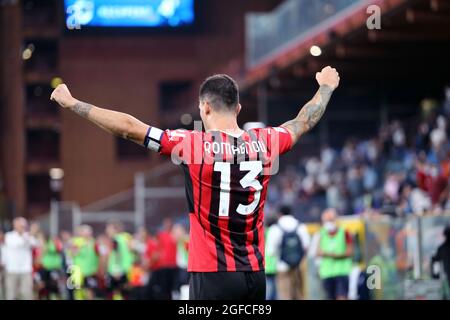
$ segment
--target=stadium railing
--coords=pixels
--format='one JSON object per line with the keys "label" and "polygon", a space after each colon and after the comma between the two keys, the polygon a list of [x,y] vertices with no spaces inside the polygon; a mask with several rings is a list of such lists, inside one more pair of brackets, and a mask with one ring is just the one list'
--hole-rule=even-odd
{"label": "stadium railing", "polygon": [[137,172],[134,181],[134,187],[82,207],[77,202],[66,202],[52,201],[49,215],[39,221],[42,229],[52,235],[56,235],[62,230],[75,230],[80,224],[91,224],[97,232],[103,230],[105,223],[111,220],[117,220],[123,222],[127,230],[136,230],[141,227],[156,228],[163,218],[168,216],[176,218],[183,214],[186,209],[184,188],[182,186],[182,177],[178,168],[170,163],[165,163],[148,172]]}

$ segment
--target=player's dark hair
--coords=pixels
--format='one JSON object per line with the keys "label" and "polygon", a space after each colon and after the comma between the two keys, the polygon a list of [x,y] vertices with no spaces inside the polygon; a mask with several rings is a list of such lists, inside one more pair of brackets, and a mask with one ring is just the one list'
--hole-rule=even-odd
{"label": "player's dark hair", "polygon": [[230,111],[235,110],[239,102],[239,98],[238,87],[237,82],[227,75],[223,74],[218,74],[207,78],[201,85],[199,93],[200,100],[207,99],[211,106],[217,110],[221,110]]}

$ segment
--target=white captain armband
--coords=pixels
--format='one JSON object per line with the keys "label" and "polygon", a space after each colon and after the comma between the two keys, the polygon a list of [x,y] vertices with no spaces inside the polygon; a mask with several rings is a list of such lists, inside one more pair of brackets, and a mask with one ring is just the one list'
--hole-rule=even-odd
{"label": "white captain armband", "polygon": [[144,141],[144,146],[149,149],[154,151],[159,152],[161,148],[161,143],[163,132],[162,130],[154,127],[149,127],[147,134]]}

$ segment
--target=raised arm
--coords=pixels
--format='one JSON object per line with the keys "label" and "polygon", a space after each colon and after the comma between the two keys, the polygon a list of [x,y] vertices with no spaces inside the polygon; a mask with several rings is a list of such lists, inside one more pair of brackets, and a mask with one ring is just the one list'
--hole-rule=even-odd
{"label": "raised arm", "polygon": [[286,122],[282,126],[290,132],[292,139],[294,145],[297,142],[301,135],[307,132],[317,124],[323,115],[333,92],[339,86],[339,75],[335,69],[328,66],[323,68],[321,72],[316,73],[316,79],[320,86],[313,98],[302,107],[296,118]]}
{"label": "raised arm", "polygon": [[87,103],[78,100],[73,97],[65,84],[61,84],[55,89],[51,95],[51,100],[55,101],[62,107],[70,110],[82,117],[92,122],[106,131],[121,137],[142,145],[144,142],[149,126],[130,115],[125,113],[110,110],[97,107]]}

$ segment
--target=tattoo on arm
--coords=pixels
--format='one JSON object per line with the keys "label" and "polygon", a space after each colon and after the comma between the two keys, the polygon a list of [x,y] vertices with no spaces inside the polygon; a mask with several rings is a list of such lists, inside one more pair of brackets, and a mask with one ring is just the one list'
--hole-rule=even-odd
{"label": "tattoo on arm", "polygon": [[89,113],[93,106],[90,104],[86,103],[79,101],[81,102],[77,102],[73,108],[72,111],[81,116],[81,117],[88,118]]}
{"label": "tattoo on arm", "polygon": [[308,131],[314,127],[319,121],[323,115],[330,99],[333,91],[330,87],[326,85],[322,85],[319,89],[315,95],[300,111],[296,118],[285,123],[282,125],[286,128],[291,132],[294,142],[296,142],[300,136]]}
{"label": "tattoo on arm", "polygon": [[95,124],[102,129],[116,136],[141,144],[144,142],[149,126],[140,121],[128,114],[111,110],[100,108],[85,102],[78,101],[70,108],[73,112]]}

